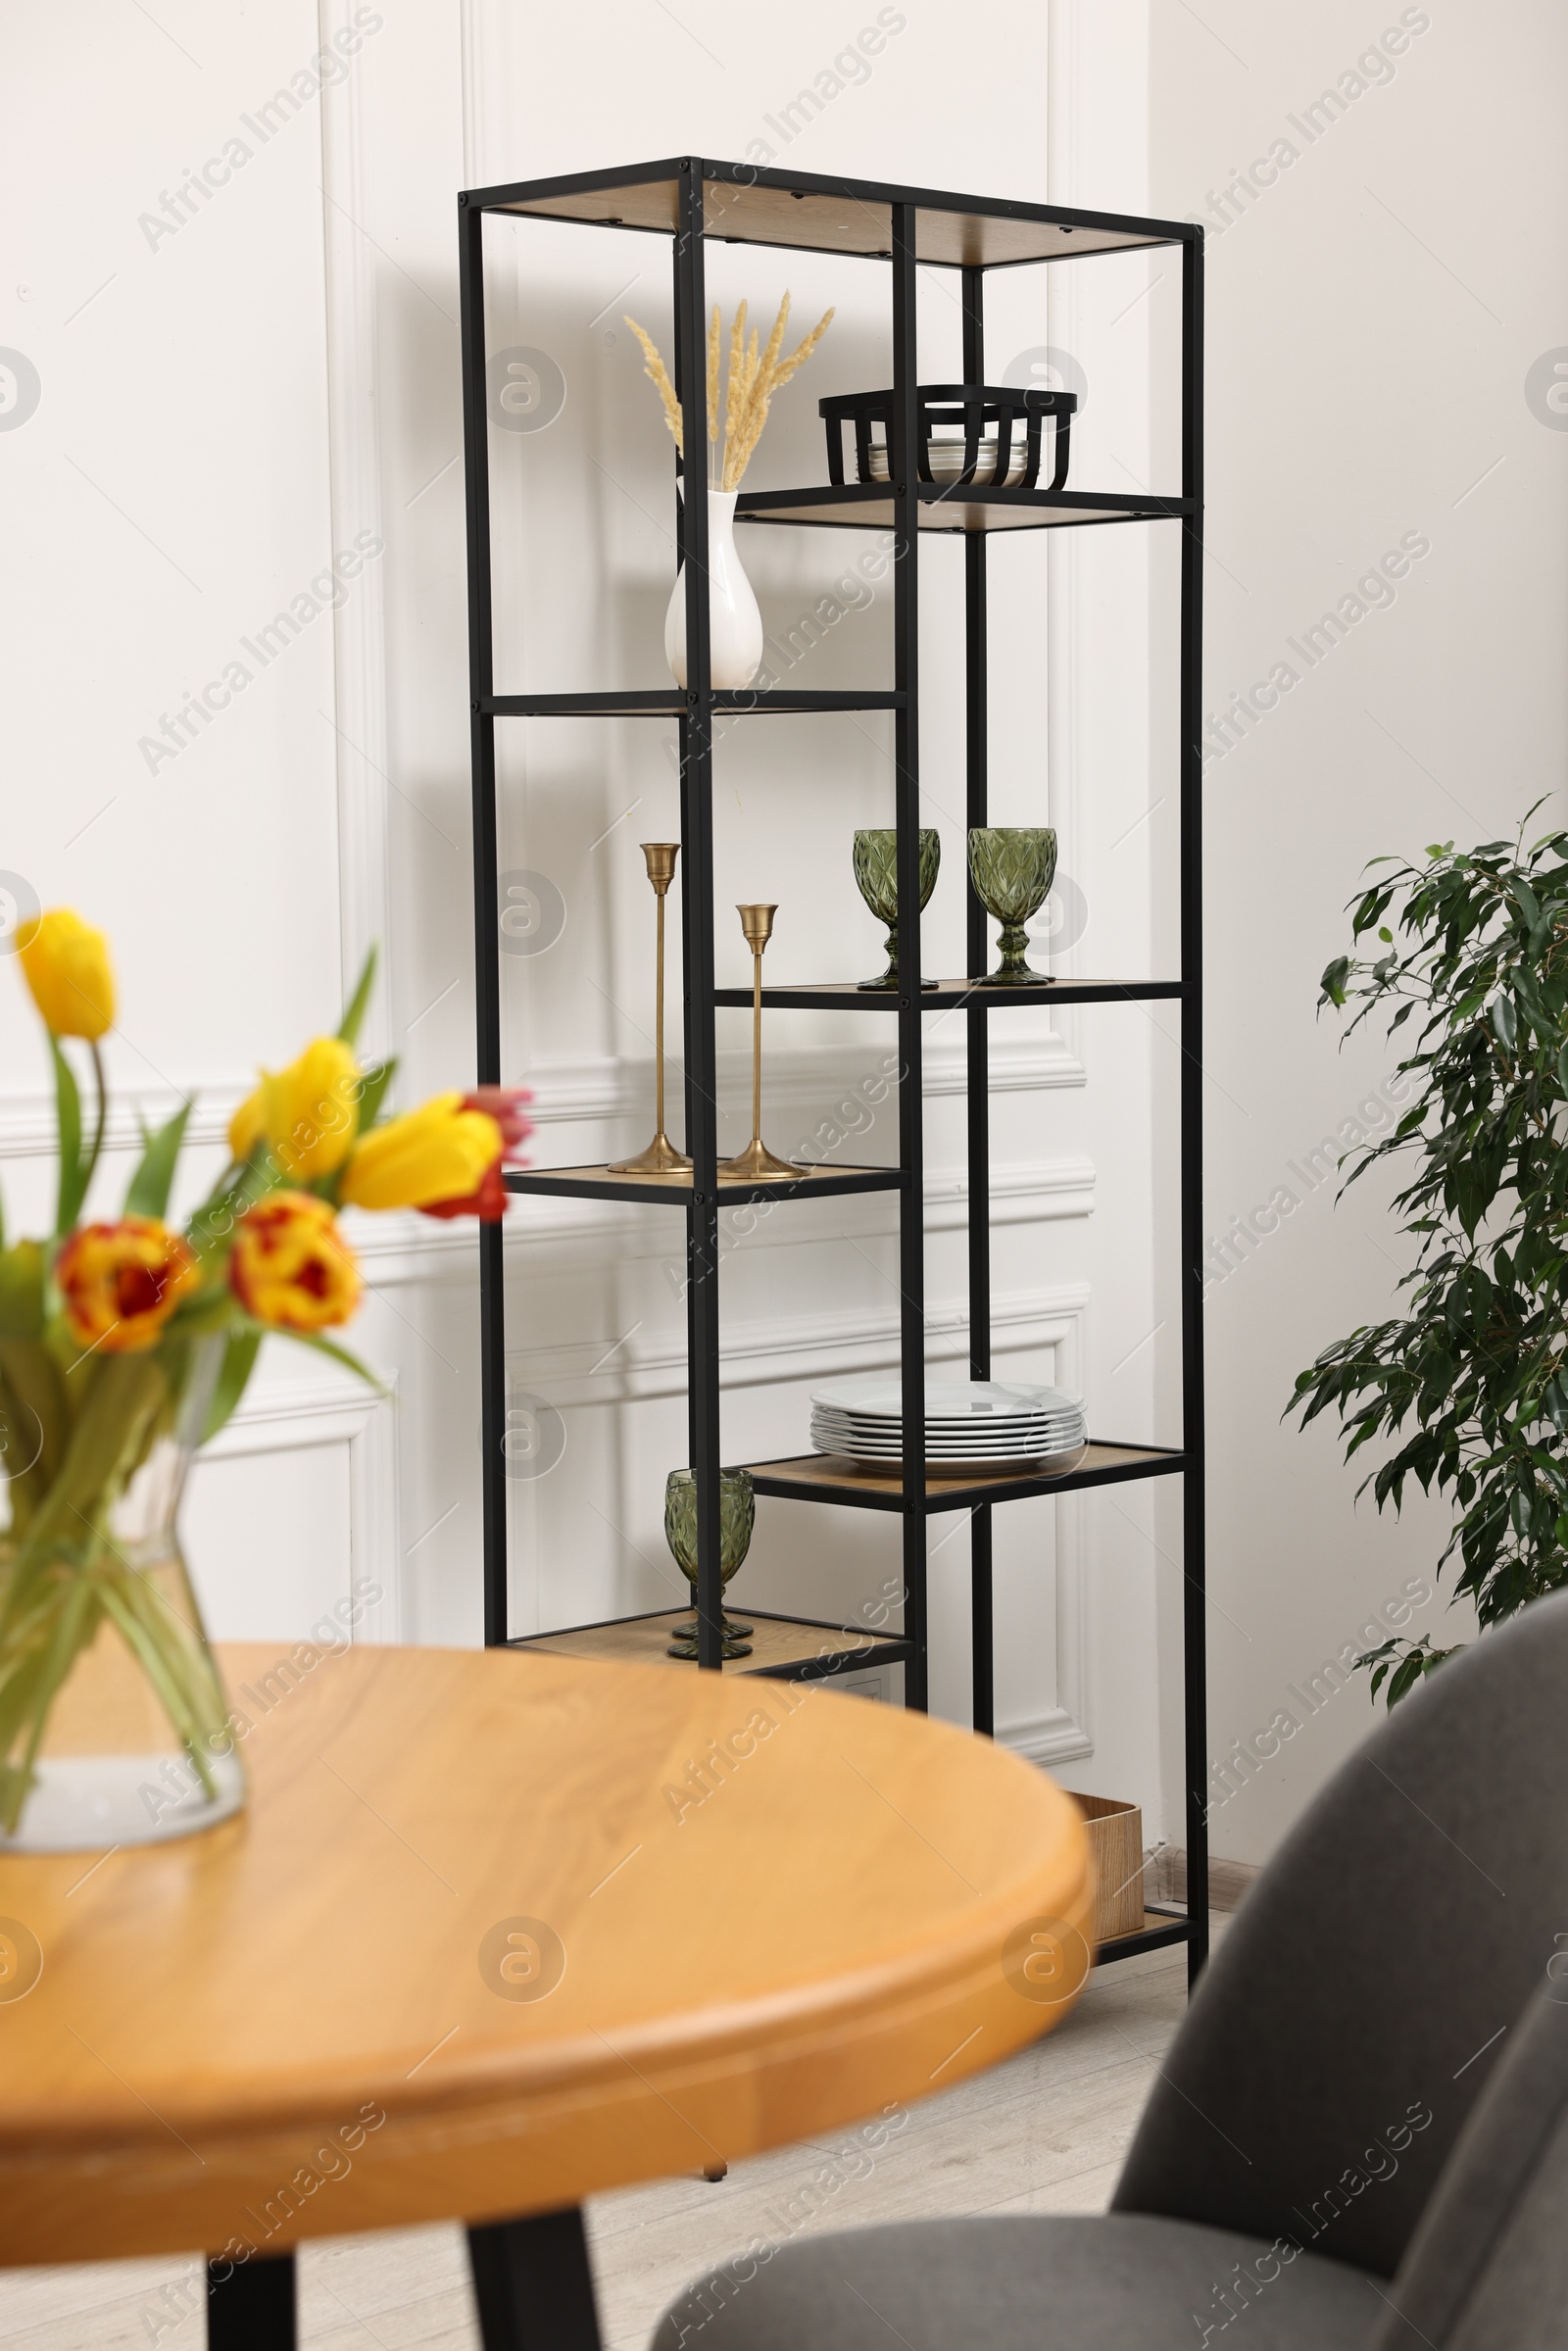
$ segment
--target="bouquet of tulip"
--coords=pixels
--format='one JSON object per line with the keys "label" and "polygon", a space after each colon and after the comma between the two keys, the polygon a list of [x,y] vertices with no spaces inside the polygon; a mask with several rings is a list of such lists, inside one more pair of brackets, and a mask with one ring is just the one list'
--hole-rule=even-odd
{"label": "bouquet of tulip", "polygon": [[[0,1536],[0,1835],[12,1838],[52,1753],[64,1751],[79,1779],[83,1752],[106,1748],[141,1762],[160,1743],[188,1762],[197,1816],[220,1817],[243,1796],[233,1732],[172,1530],[185,1461],[235,1410],[270,1330],[323,1351],[374,1385],[372,1375],[328,1333],[350,1320],[362,1297],[361,1274],[337,1216],[341,1205],[496,1219],[506,1208],[503,1169],[529,1129],[516,1089],[443,1093],[405,1116],[382,1116],[395,1063],[359,1064],[354,1047],[374,973],[370,958],[335,1036],[317,1038],[289,1068],[266,1073],[230,1121],[230,1165],[183,1224],[170,1222],[170,1201],[192,1102],[148,1132],[117,1219],[80,1221],[104,1144],[108,1100],[99,1041],[115,1020],[115,986],[106,941],[69,909],[37,916],[20,937],[21,969],[48,1032],[58,1113],[59,1178],[53,1237],[0,1242],[0,1452],[9,1491],[10,1525]],[[105,1664],[111,1653],[134,1663],[140,1726],[117,1733]],[[85,1044],[93,1080],[90,1122],[66,1041]],[[224,1762],[235,1795],[216,1811]],[[122,1842],[137,1831],[109,1819]]]}

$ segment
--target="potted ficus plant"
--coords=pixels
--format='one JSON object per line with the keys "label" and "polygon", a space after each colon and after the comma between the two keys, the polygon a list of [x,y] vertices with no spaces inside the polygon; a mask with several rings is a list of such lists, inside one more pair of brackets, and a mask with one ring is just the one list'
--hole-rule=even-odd
{"label": "potted ficus plant", "polygon": [[[360,1065],[354,1047],[373,977],[370,959],[335,1035],[315,1039],[289,1068],[266,1073],[229,1123],[230,1164],[188,1217],[172,1221],[171,1202],[192,1102],[147,1133],[118,1215],[83,1220],[103,1151],[109,1094],[99,1041],[115,1022],[116,985],[104,937],[63,907],[37,917],[19,935],[20,967],[46,1028],[55,1080],[59,1169],[54,1232],[0,1244],[0,1447],[10,1521],[0,1533],[0,1848],[68,1849],[152,1841],[212,1825],[242,1805],[245,1782],[234,1727],[180,1551],[175,1519],[191,1459],[234,1412],[270,1332],[318,1349],[374,1385],[371,1374],[333,1336],[360,1304],[362,1276],[337,1213],[341,1206],[497,1218],[507,1205],[502,1167],[528,1129],[515,1089],[444,1093],[401,1117],[382,1114],[395,1064]],[[88,1119],[72,1054],[84,1048],[91,1074]]]}
{"label": "potted ficus plant", "polygon": [[[1568,1581],[1568,832],[1551,831],[1527,850],[1519,839],[1457,852],[1451,842],[1429,848],[1424,866],[1380,859],[1389,869],[1354,902],[1353,942],[1377,939],[1379,953],[1339,957],[1324,971],[1320,1004],[1356,1005],[1347,1036],[1372,1018],[1408,1033],[1413,1049],[1399,1064],[1415,1091],[1395,1130],[1360,1150],[1347,1183],[1397,1153],[1410,1173],[1394,1209],[1413,1250],[1402,1314],[1353,1330],[1298,1376],[1292,1406],[1306,1422],[1334,1410],[1349,1456],[1380,1438],[1394,1446],[1367,1479],[1378,1506],[1399,1506],[1407,1482],[1452,1496],[1457,1515],[1438,1566],[1458,1555],[1457,1592],[1472,1600],[1483,1630]],[[1424,1637],[1386,1642],[1361,1659],[1393,1704],[1452,1653]]]}

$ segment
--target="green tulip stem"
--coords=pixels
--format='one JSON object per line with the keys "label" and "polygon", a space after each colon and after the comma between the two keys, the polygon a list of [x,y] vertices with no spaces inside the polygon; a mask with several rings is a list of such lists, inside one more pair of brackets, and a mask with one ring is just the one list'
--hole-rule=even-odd
{"label": "green tulip stem", "polygon": [[74,1580],[59,1613],[30,1706],[31,1719],[25,1746],[8,1776],[4,1808],[4,1825],[8,1833],[14,1833],[27,1792],[32,1784],[33,1768],[52,1703],[83,1644],[84,1627],[88,1638],[96,1623],[92,1590],[85,1580]]}
{"label": "green tulip stem", "polygon": [[87,1041],[93,1067],[97,1101],[95,1131],[81,1185],[81,1198],[84,1202],[103,1149],[107,1120],[107,1085],[100,1046],[96,1038]]}

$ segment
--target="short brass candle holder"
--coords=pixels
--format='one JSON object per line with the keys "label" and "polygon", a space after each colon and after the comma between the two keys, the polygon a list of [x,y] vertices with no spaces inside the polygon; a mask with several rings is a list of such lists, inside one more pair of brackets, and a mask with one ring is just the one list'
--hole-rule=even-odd
{"label": "short brass candle holder", "polygon": [[761,958],[771,933],[776,905],[740,905],[737,909],[754,958],[753,1126],[751,1142],[738,1156],[718,1163],[717,1175],[730,1180],[749,1180],[798,1176],[801,1170],[773,1154],[761,1141],[760,1128]]}
{"label": "short brass candle holder", "polygon": [[665,899],[674,874],[679,843],[641,843],[649,878],[657,898],[656,993],[656,1134],[651,1144],[640,1153],[626,1161],[611,1163],[611,1172],[649,1174],[691,1172],[691,1158],[677,1151],[664,1133],[664,989]]}

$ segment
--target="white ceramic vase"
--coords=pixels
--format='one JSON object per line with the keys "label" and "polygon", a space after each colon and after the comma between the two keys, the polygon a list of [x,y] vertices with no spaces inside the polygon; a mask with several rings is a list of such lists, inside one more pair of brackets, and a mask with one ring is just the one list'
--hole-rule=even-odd
{"label": "white ceramic vase", "polygon": [[[710,658],[710,682],[714,689],[742,690],[752,685],[761,661],[764,634],[760,612],[734,544],[734,518],[738,493],[710,489],[708,495]],[[665,657],[675,680],[683,689],[687,684],[686,638],[686,591],[682,568],[677,577],[666,614],[664,637]]]}

